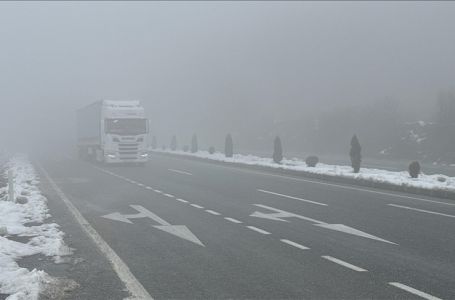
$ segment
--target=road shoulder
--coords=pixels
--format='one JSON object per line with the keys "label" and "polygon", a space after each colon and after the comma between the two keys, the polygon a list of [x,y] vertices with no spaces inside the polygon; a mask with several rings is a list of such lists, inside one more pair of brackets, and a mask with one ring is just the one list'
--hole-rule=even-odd
{"label": "road shoulder", "polygon": [[55,264],[51,261],[37,259],[28,259],[23,262],[24,267],[31,268],[39,268],[44,270],[52,276],[69,278],[75,280],[80,286],[65,297],[65,299],[123,299],[129,296],[123,284],[117,276],[109,262],[100,252],[92,241],[81,228],[56,191],[39,168],[37,168],[41,178],[40,188],[43,194],[48,200],[48,206],[51,216],[50,221],[54,222],[60,225],[60,229],[65,233],[65,243],[70,247],[74,249],[74,253],[71,258],[60,264]]}

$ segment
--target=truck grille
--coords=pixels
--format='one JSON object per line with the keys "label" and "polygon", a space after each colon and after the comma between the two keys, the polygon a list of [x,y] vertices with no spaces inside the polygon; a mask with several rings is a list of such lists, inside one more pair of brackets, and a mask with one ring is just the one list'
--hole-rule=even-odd
{"label": "truck grille", "polygon": [[138,148],[138,144],[136,143],[120,143],[119,146],[119,155],[121,159],[132,159],[137,158],[139,150]]}

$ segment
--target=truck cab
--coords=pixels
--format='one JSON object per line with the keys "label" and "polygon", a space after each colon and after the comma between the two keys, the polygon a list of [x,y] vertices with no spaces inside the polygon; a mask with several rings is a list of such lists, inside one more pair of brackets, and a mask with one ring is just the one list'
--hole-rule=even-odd
{"label": "truck cab", "polygon": [[139,101],[122,101],[102,100],[80,110],[78,114],[79,132],[79,152],[84,156],[103,163],[122,163],[127,162],[144,164],[148,159],[147,144],[148,130],[148,120],[145,115],[145,112]]}

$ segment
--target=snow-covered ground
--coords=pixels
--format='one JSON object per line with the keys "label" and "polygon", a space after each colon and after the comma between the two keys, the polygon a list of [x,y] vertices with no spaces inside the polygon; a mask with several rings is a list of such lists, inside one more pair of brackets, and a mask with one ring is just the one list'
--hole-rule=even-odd
{"label": "snow-covered ground", "polygon": [[206,151],[199,151],[196,153],[185,152],[179,150],[175,151],[155,149],[151,151],[166,153],[171,153],[180,155],[191,156],[211,160],[257,166],[296,171],[333,176],[372,181],[380,183],[386,183],[401,186],[455,192],[455,177],[450,177],[445,175],[437,174],[430,175],[420,174],[418,178],[411,178],[407,170],[400,172],[369,168],[361,168],[360,173],[352,173],[352,166],[332,165],[318,163],[316,167],[308,167],[305,162],[299,159],[283,159],[282,164],[275,164],[271,158],[265,158],[252,155],[246,155],[236,154],[231,158],[226,158],[223,153],[218,152],[211,154]]}
{"label": "snow-covered ground", "polygon": [[7,187],[0,188],[0,294],[8,294],[8,300],[17,299],[38,299],[40,294],[47,289],[56,285],[59,279],[52,277],[42,270],[29,270],[18,265],[18,260],[24,257],[39,254],[51,257],[56,263],[63,262],[63,256],[72,254],[72,249],[66,246],[63,239],[64,234],[56,223],[44,223],[50,216],[46,203],[47,199],[42,195],[38,187],[39,179],[33,167],[25,156],[15,156],[7,162],[4,169],[5,177],[8,169],[12,169],[14,176],[16,202],[8,201],[8,194]]}

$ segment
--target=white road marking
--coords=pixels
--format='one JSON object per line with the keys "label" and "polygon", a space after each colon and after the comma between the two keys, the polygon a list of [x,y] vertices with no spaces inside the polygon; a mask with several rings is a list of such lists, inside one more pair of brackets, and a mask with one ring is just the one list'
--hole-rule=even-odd
{"label": "white road marking", "polygon": [[406,209],[416,211],[430,214],[439,215],[447,217],[455,218],[455,215],[446,214],[437,212],[420,209],[404,206],[393,204],[387,204],[390,206]]}
{"label": "white road marking", "polygon": [[263,193],[265,193],[270,194],[278,196],[287,198],[301,201],[314,204],[323,206],[327,206],[327,204],[322,203],[314,201],[304,199],[292,196],[282,194],[270,191],[259,189],[256,190]]}
{"label": "white road marking", "polygon": [[262,172],[258,171],[249,170],[237,167],[233,167],[222,165],[212,164],[215,166],[243,172],[248,173],[266,176],[288,179],[296,181],[305,182],[323,185],[336,187],[344,189],[348,189],[361,191],[396,197],[421,201],[432,203],[447,205],[451,206],[455,206],[455,203],[450,203],[432,200],[410,196],[396,194],[389,192],[385,192],[373,190],[365,188],[357,187],[326,182],[306,179],[294,177],[275,174]]}
{"label": "white road marking", "polygon": [[174,195],[169,194],[165,193],[163,195],[170,198],[174,198]]}
{"label": "white road marking", "polygon": [[202,209],[205,207],[195,204],[189,204],[192,206],[196,208]]}
{"label": "white road marking", "polygon": [[397,244],[387,240],[378,237],[359,230],[342,224],[331,224],[311,218],[289,212],[260,204],[253,204],[256,206],[270,210],[275,211],[275,213],[264,213],[256,211],[249,216],[263,218],[278,221],[284,221],[289,222],[286,220],[281,219],[283,218],[290,218],[292,217],[312,222],[316,226],[345,233],[375,240],[397,245]]}
{"label": "white road marking", "polygon": [[245,226],[248,228],[254,231],[258,232],[262,234],[267,234],[265,235],[271,234],[271,233],[256,227],[252,226]]}
{"label": "white road marking", "polygon": [[137,183],[138,186],[144,187],[145,185],[141,183]]}
{"label": "white road marking", "polygon": [[149,190],[153,190],[153,188],[148,186],[146,187],[145,188]]}
{"label": "white road marking", "polygon": [[378,237],[373,235],[351,227],[343,224],[315,224],[315,226],[318,226],[324,228],[341,232],[366,238],[383,242],[395,245],[399,245],[398,244]]}
{"label": "white road marking", "polygon": [[353,270],[359,272],[366,272],[368,271],[364,269],[351,264],[336,258],[329,256],[320,256],[325,259],[326,259],[335,263]]}
{"label": "white road marking", "polygon": [[123,222],[133,224],[129,219],[145,218],[149,218],[160,224],[153,227],[166,232],[174,235],[183,239],[190,241],[199,245],[204,246],[200,240],[184,225],[173,225],[169,223],[151,211],[139,205],[129,205],[134,209],[140,213],[126,215],[116,212],[102,216],[104,218]]}
{"label": "white road marking", "polygon": [[164,193],[160,190],[156,190],[155,188],[154,192],[161,194]]}
{"label": "white road marking", "polygon": [[45,169],[39,164],[40,169],[47,179],[52,187],[60,198],[65,204],[77,222],[85,233],[89,236],[100,251],[108,260],[119,278],[124,284],[129,293],[133,299],[153,299],[151,296],[143,286],[132,273],[127,265],[123,261],[82,215],[52,179]]}
{"label": "white road marking", "polygon": [[228,217],[223,218],[231,222],[238,224],[242,223],[243,222],[236,219]]}
{"label": "white road marking", "polygon": [[211,210],[206,209],[208,210],[204,210],[207,212],[214,215],[219,215],[221,214],[215,211]]}
{"label": "white road marking", "polygon": [[432,300],[441,300],[441,298],[436,297],[426,293],[413,288],[403,284],[396,282],[389,282],[389,285],[391,285],[408,292],[421,297],[425,299]]}
{"label": "white road marking", "polygon": [[169,171],[181,174],[192,176],[193,174],[188,172],[174,169],[168,169],[168,171]]}
{"label": "white road marking", "polygon": [[292,241],[285,239],[280,239],[280,241],[287,244],[303,250],[304,250],[311,249],[307,247]]}
{"label": "white road marking", "polygon": [[183,199],[177,198],[176,200],[181,202],[184,203],[188,203],[189,201]]}

